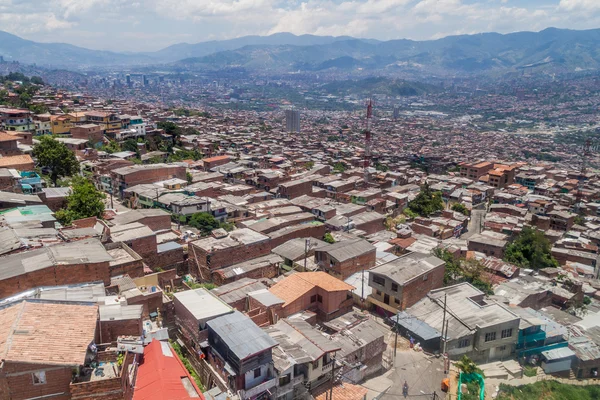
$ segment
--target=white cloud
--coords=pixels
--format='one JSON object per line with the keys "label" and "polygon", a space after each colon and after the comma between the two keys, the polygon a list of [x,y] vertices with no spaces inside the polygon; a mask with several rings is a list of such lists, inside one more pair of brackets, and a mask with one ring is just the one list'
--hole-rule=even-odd
{"label": "white cloud", "polygon": [[[267,34],[279,32],[291,32],[296,34],[345,35],[383,39],[409,38],[414,39],[438,38],[450,34],[497,31],[503,33],[524,30],[538,30],[551,26],[565,28],[586,29],[600,26],[600,0],[546,0],[533,2],[496,0],[220,0],[48,0],[0,0],[0,30],[5,30],[34,40],[63,41],[95,48],[116,49],[154,49],[180,41],[196,42],[204,40],[229,38],[249,34]],[[127,32],[125,40],[121,40],[120,32]],[[102,40],[93,41],[94,35]],[[43,37],[36,34],[44,31]]]}

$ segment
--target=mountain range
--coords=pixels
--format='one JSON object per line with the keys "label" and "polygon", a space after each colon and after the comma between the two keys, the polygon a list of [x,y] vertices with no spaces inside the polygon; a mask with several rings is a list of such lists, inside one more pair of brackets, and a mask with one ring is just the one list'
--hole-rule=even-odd
{"label": "mountain range", "polygon": [[134,66],[160,64],[168,64],[171,68],[192,69],[214,69],[240,67],[248,70],[309,71],[341,70],[348,71],[363,69],[394,71],[399,70],[438,74],[472,74],[513,71],[525,68],[541,67],[564,72],[600,69],[600,29],[578,31],[550,28],[538,32],[520,32],[508,34],[488,33],[469,35],[451,36],[436,40],[416,41],[406,39],[385,41],[353,38],[346,36],[339,37],[306,35],[297,36],[289,33],[280,33],[268,36],[249,36],[228,40],[176,44],[155,52],[125,53],[93,50],[62,43],[41,43],[23,39],[0,30],[0,55],[7,61],[13,60],[40,65],[73,68],[100,66]]}

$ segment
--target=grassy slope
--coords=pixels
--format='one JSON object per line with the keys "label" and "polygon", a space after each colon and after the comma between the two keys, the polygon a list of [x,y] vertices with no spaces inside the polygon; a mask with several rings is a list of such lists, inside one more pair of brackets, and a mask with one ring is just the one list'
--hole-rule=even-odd
{"label": "grassy slope", "polygon": [[500,385],[500,393],[497,400],[588,400],[595,400],[600,399],[600,385],[588,386],[580,386],[563,384],[555,381],[548,380],[537,382],[533,384],[520,386],[516,387],[507,385]]}

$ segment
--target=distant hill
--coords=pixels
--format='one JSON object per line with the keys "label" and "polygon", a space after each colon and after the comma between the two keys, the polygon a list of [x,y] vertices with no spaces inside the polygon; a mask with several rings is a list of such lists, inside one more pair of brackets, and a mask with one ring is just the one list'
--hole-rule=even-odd
{"label": "distant hill", "polygon": [[415,96],[440,91],[439,87],[418,82],[414,82],[398,79],[393,79],[382,77],[374,77],[358,80],[346,80],[329,83],[318,88],[328,93],[340,96],[349,95],[364,95],[368,96],[374,94],[382,94],[390,96]]}
{"label": "distant hill", "polygon": [[90,65],[97,66],[116,65],[149,63],[155,61],[143,55],[128,55],[114,52],[93,50],[62,43],[40,43],[23,39],[17,36],[1,31],[0,32],[0,55],[7,61],[18,61],[22,63],[26,63],[47,66],[55,66],[76,67]]}
{"label": "distant hill", "polygon": [[288,33],[280,33],[268,36],[249,36],[228,40],[203,42],[194,44],[180,43],[155,52],[135,53],[123,53],[91,50],[62,43],[37,43],[0,31],[0,54],[5,60],[73,68],[86,66],[170,64],[172,69],[193,69],[241,67],[248,70],[307,71],[349,71],[367,68],[372,71],[385,70],[390,72],[408,70],[418,73],[440,75],[495,73],[511,72],[532,68],[563,72],[600,69],[600,29],[580,31],[550,28],[539,32],[521,32],[509,34],[485,33],[473,35],[452,36],[436,40],[423,41],[401,40],[382,41],[361,39],[344,36],[340,37],[305,35],[298,36]]}
{"label": "distant hill", "polygon": [[396,40],[372,43],[359,39],[340,40],[333,43],[319,44],[307,46],[287,45],[271,46],[267,45],[247,46],[238,49],[214,53],[208,56],[181,60],[178,65],[219,68],[238,65],[249,69],[255,68],[316,70],[333,69],[345,70],[368,67],[372,69],[409,68],[427,73],[463,74],[513,71],[525,68],[542,67],[562,72],[600,69],[600,30],[573,31],[550,28],[540,32],[521,32],[505,35],[494,33],[454,36],[428,41]]}

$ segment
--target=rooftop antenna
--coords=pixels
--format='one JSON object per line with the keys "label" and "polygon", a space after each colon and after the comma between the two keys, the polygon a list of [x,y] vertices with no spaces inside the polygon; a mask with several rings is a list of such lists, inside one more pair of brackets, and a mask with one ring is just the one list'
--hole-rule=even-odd
{"label": "rooftop antenna", "polygon": [[583,214],[583,195],[584,183],[586,178],[587,168],[587,163],[588,159],[591,154],[591,150],[592,148],[591,143],[591,139],[587,138],[585,142],[583,149],[581,167],[578,182],[578,186],[576,194],[575,211],[579,214]]}
{"label": "rooftop antenna", "polygon": [[372,140],[371,126],[372,118],[373,102],[370,97],[367,101],[367,114],[365,134],[365,142],[364,165],[364,179],[367,184],[369,181],[369,174],[368,169],[371,164],[371,138]]}

